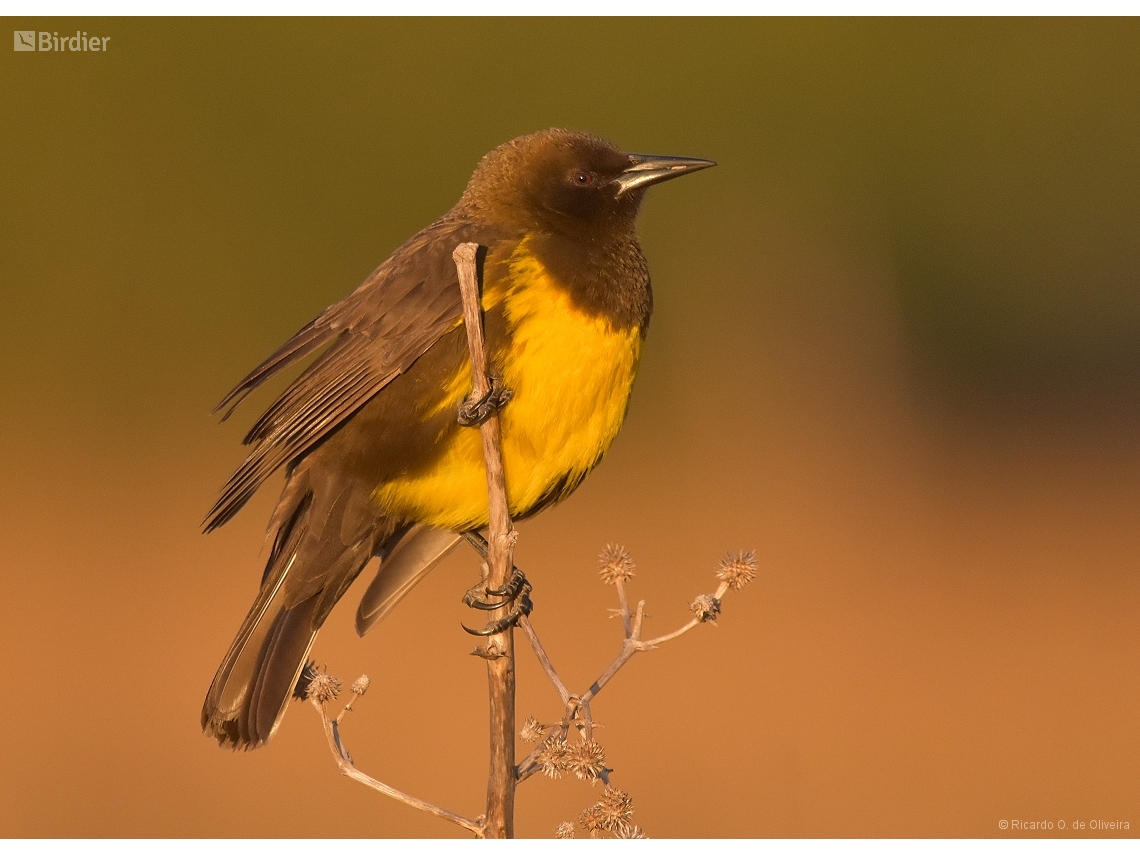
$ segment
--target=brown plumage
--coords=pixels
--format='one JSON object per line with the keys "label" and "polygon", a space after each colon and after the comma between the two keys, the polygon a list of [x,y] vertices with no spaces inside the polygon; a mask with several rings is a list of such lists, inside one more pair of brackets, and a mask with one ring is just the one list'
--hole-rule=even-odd
{"label": "brown plumage", "polygon": [[336,602],[374,554],[382,558],[379,573],[364,595],[356,622],[362,635],[459,541],[460,532],[486,525],[486,496],[474,487],[481,465],[468,440],[477,434],[456,423],[456,405],[471,387],[459,290],[452,252],[460,242],[480,243],[488,346],[493,365],[517,394],[504,410],[503,431],[511,513],[522,518],[567,495],[602,456],[620,425],[651,308],[648,272],[633,227],[646,186],[711,165],[709,161],[629,155],[592,136],[554,129],[513,140],[484,157],[456,207],[395,251],[356,291],[311,322],[243,380],[218,406],[230,410],[268,377],[317,352],[316,358],[258,420],[245,438],[252,451],[225,486],[204,524],[208,532],[230,520],[274,471],[286,467],[286,485],[270,523],[272,547],[257,599],[220,667],[203,706],[202,727],[222,744],[246,749],[265,743],[279,723],[317,632]]}

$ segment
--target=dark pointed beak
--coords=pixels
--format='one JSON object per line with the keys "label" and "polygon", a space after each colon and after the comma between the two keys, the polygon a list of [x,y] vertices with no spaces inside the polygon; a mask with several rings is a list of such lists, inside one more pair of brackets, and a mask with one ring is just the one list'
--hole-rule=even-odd
{"label": "dark pointed beak", "polygon": [[615,180],[619,186],[618,196],[636,188],[645,187],[717,165],[714,161],[692,158],[636,154],[630,153],[629,157],[632,162]]}

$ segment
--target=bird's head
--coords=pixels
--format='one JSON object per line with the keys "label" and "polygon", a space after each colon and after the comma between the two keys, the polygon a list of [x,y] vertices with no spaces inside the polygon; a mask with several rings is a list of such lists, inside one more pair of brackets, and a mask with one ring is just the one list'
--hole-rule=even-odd
{"label": "bird's head", "polygon": [[550,129],[514,139],[487,154],[476,169],[458,207],[463,211],[513,223],[522,228],[559,233],[580,233],[602,227],[632,227],[645,190],[653,184],[715,165],[709,160],[625,153],[606,141],[587,134],[560,129]]}

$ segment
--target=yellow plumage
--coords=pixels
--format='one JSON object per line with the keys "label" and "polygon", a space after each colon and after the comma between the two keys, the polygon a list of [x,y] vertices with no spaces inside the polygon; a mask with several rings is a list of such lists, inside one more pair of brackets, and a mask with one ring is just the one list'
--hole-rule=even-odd
{"label": "yellow plumage", "polygon": [[[507,491],[512,515],[525,514],[560,484],[568,491],[592,468],[612,443],[623,421],[640,355],[642,336],[640,328],[615,328],[609,320],[584,312],[573,304],[566,288],[549,274],[522,242],[507,262],[506,282],[488,282],[484,300],[485,311],[502,301],[510,333],[510,348],[498,354],[497,369],[514,396],[500,413]],[[450,441],[429,470],[387,481],[372,496],[387,512],[443,528],[466,529],[486,525],[488,516],[487,484],[480,434],[474,430],[451,431]],[[437,410],[455,412],[472,387],[470,364],[466,362],[447,384]]]}

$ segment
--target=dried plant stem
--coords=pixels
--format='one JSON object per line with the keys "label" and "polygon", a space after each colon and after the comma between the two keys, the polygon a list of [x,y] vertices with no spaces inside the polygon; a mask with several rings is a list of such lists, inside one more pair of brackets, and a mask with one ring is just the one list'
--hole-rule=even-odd
{"label": "dried plant stem", "polygon": [[625,589],[625,579],[617,578],[615,584],[619,600],[620,612],[622,619],[625,637],[628,638],[632,636],[631,616]]}
{"label": "dried plant stem", "polygon": [[558,693],[564,705],[569,705],[571,694],[556,672],[550,659],[539,639],[528,617],[524,616],[519,621],[519,626],[527,637],[535,654],[548,677]]}
{"label": "dried plant stem", "polygon": [[[593,726],[590,703],[636,653],[653,649],[663,643],[681,636],[701,623],[700,619],[694,618],[673,632],[647,640],[641,638],[645,609],[645,600],[639,601],[635,610],[630,610],[623,580],[619,579],[615,581],[625,637],[618,655],[583,695],[572,695],[560,678],[528,618],[524,618],[518,622],[528,639],[535,654],[566,708],[561,727],[563,739],[572,726],[581,726],[587,739],[591,738]],[[517,777],[520,783],[538,771],[537,747],[518,766]],[[722,582],[712,596],[717,600],[722,599],[729,587],[728,583]]]}
{"label": "dried plant stem", "polygon": [[[648,640],[639,641],[640,649],[645,650],[651,649],[658,645],[680,636],[697,626],[702,622],[695,618],[677,630],[671,633]],[[718,601],[722,599],[729,588],[728,583],[722,582],[712,596]]]}
{"label": "dried plant stem", "polygon": [[[485,836],[495,838],[513,838],[514,793],[517,780],[515,762],[515,681],[513,631],[509,628],[489,638],[483,654],[487,660],[490,704],[490,761],[485,827]],[[493,411],[480,426],[488,482],[489,520],[486,585],[489,590],[503,589],[513,566],[513,550],[517,535],[510,520],[501,447],[501,435],[498,415]],[[473,398],[478,401],[491,394],[476,266],[478,243],[459,244],[453,254],[458,273],[472,366]],[[491,621],[505,617],[510,611],[509,604],[490,613]]]}
{"label": "dried plant stem", "polygon": [[312,704],[320,713],[326,737],[335,760],[341,772],[348,777],[400,802],[461,826],[479,838],[484,837],[484,828],[479,821],[469,819],[399,791],[367,775],[356,768],[340,737],[339,728],[340,715],[335,720],[328,715],[324,705],[312,699]]}

